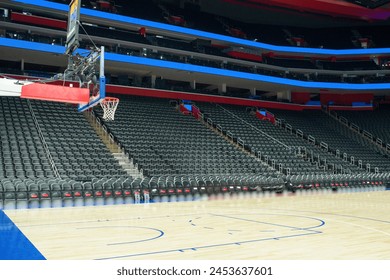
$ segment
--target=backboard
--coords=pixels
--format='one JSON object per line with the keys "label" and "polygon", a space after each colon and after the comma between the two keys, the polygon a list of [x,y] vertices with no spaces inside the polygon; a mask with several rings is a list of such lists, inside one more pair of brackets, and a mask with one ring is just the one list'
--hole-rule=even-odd
{"label": "backboard", "polygon": [[[100,54],[95,54],[99,56],[97,57],[93,57],[94,60],[99,58],[99,77],[95,82],[95,80],[92,76],[92,80],[85,83],[85,85],[90,91],[90,98],[88,103],[84,104],[79,104],[78,109],[79,112],[82,112],[91,108],[99,104],[106,96],[106,81],[104,73],[104,49],[103,45],[100,49]],[[92,63],[93,64],[97,62],[95,61],[91,61],[88,63]]]}
{"label": "backboard", "polygon": [[65,53],[69,55],[71,54],[78,48],[79,44],[79,28],[80,16],[81,0],[72,0],[69,5],[68,19],[67,36],[66,45],[66,49]]}

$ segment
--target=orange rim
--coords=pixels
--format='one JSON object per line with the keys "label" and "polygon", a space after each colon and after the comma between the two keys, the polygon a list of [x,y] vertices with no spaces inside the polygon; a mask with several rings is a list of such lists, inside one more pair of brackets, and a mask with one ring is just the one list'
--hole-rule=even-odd
{"label": "orange rim", "polygon": [[119,102],[119,99],[114,97],[106,97],[100,102],[104,103],[111,102]]}

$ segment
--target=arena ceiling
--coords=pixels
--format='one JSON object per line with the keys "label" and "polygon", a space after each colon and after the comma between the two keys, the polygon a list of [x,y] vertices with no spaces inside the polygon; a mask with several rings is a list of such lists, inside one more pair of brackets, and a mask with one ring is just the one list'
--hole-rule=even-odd
{"label": "arena ceiling", "polygon": [[222,16],[245,22],[263,24],[296,26],[314,28],[359,26],[362,25],[381,25],[390,24],[390,0],[349,0],[347,1],[337,0],[235,0],[157,0],[159,1],[179,5],[187,2],[196,3],[202,11],[208,12]]}

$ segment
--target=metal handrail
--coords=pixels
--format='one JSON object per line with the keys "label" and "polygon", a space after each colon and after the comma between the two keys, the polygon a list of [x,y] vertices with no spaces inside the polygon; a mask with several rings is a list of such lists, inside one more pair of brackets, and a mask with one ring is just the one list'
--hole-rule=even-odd
{"label": "metal handrail", "polygon": [[351,123],[350,126],[351,128],[358,132],[360,132],[360,127],[357,125],[353,123]]}
{"label": "metal handrail", "polygon": [[237,138],[237,144],[241,145],[244,149],[245,143],[245,141],[240,138]]}
{"label": "metal handrail", "polygon": [[373,140],[373,135],[367,131],[365,130],[363,130],[363,136],[364,136],[370,139],[371,140]]}
{"label": "metal handrail", "polygon": [[27,99],[27,103],[34,122],[35,126],[36,127],[40,138],[44,148],[54,174],[56,178],[62,179],[61,178],[61,177],[56,166],[54,161],[52,157],[48,146],[46,141],[39,124],[31,104],[30,100]]}
{"label": "metal handrail", "polygon": [[346,125],[348,125],[348,120],[344,117],[340,116],[339,118],[340,122]]}
{"label": "metal handrail", "polygon": [[285,127],[286,127],[286,131],[290,131],[291,134],[292,132],[292,125],[291,125],[287,123]]}
{"label": "metal handrail", "polygon": [[110,138],[111,142],[115,142],[114,138],[115,140],[115,138],[113,134],[111,133],[109,133],[109,140]]}
{"label": "metal handrail", "polygon": [[237,116],[233,113],[221,106],[217,104],[217,106],[221,108],[226,112],[235,118],[248,125],[253,129],[259,132],[264,135],[268,138],[281,145],[285,147],[290,150],[291,148],[291,147],[285,144],[261,130]]}
{"label": "metal handrail", "polygon": [[320,147],[326,150],[327,152],[329,148],[328,149],[328,144],[324,142],[320,142]]}

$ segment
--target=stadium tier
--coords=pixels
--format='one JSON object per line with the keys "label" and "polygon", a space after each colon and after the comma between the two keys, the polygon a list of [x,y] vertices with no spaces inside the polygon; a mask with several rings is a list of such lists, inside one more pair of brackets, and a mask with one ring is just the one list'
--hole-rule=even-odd
{"label": "stadium tier", "polygon": [[[237,17],[219,14],[210,6],[197,5],[197,1],[122,0],[81,2],[80,38],[76,40],[75,50],[68,53],[67,17],[69,0],[39,1],[7,1],[0,3],[0,82],[13,80],[9,86],[0,89],[0,208],[8,209],[115,204],[199,199],[205,196],[329,189],[334,191],[367,188],[383,188],[390,183],[389,87],[390,83],[390,42],[386,37],[390,27],[379,20],[321,18],[313,21],[313,26],[303,26],[303,20],[295,24],[296,12],[287,12],[291,17],[290,24],[269,24],[273,12],[261,22],[237,12]],[[25,81],[40,83],[56,83],[61,86],[85,88],[86,100],[95,102],[100,93],[120,99],[114,120],[108,121],[99,105],[80,114],[76,105],[48,101],[56,98],[29,99],[14,90]],[[86,54],[95,50],[103,63],[98,67],[90,61],[98,58]],[[283,21],[287,23],[288,17],[283,13]],[[106,87],[96,87],[98,81]]]}

